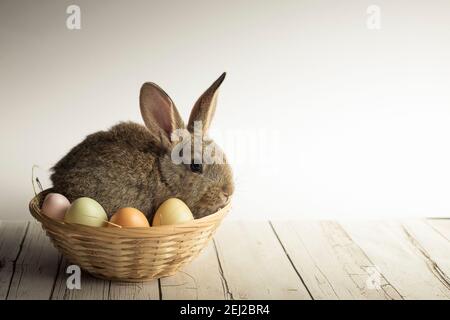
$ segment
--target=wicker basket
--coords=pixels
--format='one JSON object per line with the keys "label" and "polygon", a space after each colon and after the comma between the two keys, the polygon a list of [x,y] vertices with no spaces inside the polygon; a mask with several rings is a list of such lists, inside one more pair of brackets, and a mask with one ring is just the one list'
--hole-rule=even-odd
{"label": "wicker basket", "polygon": [[184,224],[146,228],[120,228],[92,227],[74,224],[69,224],[54,220],[42,214],[40,210],[42,202],[46,194],[53,190],[47,188],[31,200],[29,206],[31,214],[38,220],[56,247],[70,262],[78,265],[86,271],[97,277],[105,279],[132,282],[146,281],[172,275],[181,267],[193,259],[205,247],[224,217],[230,209],[230,204],[211,215]]}

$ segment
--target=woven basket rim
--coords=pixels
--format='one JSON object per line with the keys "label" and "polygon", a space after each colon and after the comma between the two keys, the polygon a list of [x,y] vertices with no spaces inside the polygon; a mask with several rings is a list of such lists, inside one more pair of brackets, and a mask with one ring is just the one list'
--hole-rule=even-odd
{"label": "woven basket rim", "polygon": [[45,226],[52,226],[66,232],[89,236],[95,234],[96,236],[101,235],[108,237],[135,238],[152,238],[164,236],[176,235],[182,233],[188,233],[198,231],[200,227],[206,228],[209,226],[213,226],[220,222],[229,211],[231,207],[231,201],[216,212],[210,215],[181,224],[143,228],[121,228],[99,227],[95,227],[69,223],[53,219],[43,214],[40,209],[40,202],[45,195],[53,191],[51,187],[40,192],[31,199],[29,203],[29,209],[31,214],[34,218]]}

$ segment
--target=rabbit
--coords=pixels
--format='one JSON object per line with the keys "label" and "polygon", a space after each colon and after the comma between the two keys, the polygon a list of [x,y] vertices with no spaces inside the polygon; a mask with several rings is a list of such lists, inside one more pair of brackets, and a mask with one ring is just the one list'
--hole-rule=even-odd
{"label": "rabbit", "polygon": [[[138,209],[151,219],[162,202],[169,198],[179,198],[187,204],[196,219],[212,214],[229,202],[234,190],[232,170],[224,155],[221,163],[199,163],[199,152],[193,152],[192,162],[176,164],[172,159],[172,153],[179,145],[177,141],[173,141],[173,135],[179,128],[194,140],[195,135],[200,136],[203,149],[207,146],[214,146],[216,150],[220,150],[207,134],[216,106],[218,90],[226,76],[224,72],[197,100],[192,110],[186,127],[170,97],[156,84],[147,82],[142,85],[139,100],[141,113],[145,126],[131,122],[122,122],[112,127],[107,131],[101,131],[88,135],[84,140],[69,151],[52,169],[51,180],[55,191],[66,196],[71,202],[80,197],[89,197],[99,202],[104,208],[109,218],[121,207],[133,207]],[[196,123],[201,123],[200,131],[195,132]],[[181,148],[180,156],[186,156]]]}

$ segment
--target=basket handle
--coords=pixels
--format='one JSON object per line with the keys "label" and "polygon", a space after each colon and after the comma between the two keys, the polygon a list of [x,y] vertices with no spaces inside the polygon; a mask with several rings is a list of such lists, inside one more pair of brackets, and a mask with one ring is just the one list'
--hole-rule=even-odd
{"label": "basket handle", "polygon": [[[35,174],[35,169],[40,167],[36,165],[33,165],[32,168],[32,185],[35,196],[39,195],[37,194],[43,191],[43,188],[41,183],[39,179]],[[36,185],[39,191],[38,193],[36,190]]]}

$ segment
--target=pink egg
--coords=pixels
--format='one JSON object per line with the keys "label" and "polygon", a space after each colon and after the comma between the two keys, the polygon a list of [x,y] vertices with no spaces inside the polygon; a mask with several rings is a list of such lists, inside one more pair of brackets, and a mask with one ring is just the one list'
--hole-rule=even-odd
{"label": "pink egg", "polygon": [[44,214],[51,218],[58,220],[63,220],[66,212],[69,207],[70,207],[70,203],[68,199],[64,196],[60,194],[56,193],[48,193],[45,198],[41,209]]}

